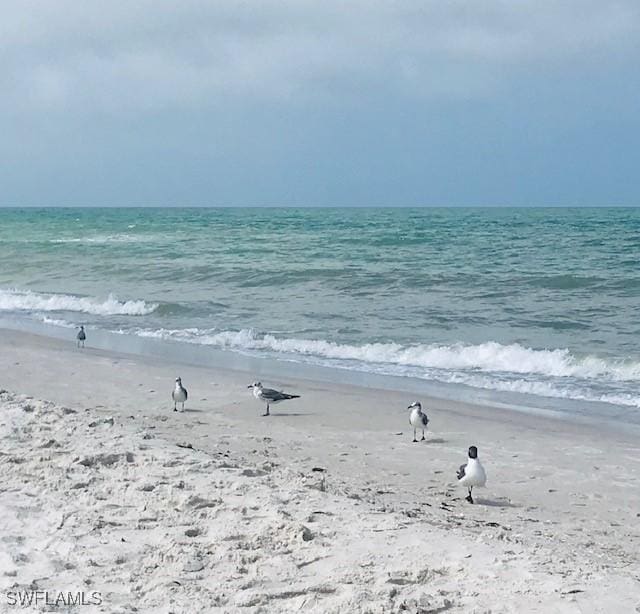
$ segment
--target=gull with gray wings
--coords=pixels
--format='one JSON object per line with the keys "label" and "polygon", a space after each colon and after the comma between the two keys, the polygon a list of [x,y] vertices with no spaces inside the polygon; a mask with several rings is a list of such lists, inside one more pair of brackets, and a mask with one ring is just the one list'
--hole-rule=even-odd
{"label": "gull with gray wings", "polygon": [[414,429],[414,434],[413,443],[418,441],[416,437],[417,429],[422,429],[422,441],[425,441],[425,433],[429,420],[426,414],[422,410],[421,402],[416,401],[406,408],[412,410],[409,417],[410,424]]}
{"label": "gull with gray wings", "polygon": [[174,401],[174,411],[178,411],[177,406],[178,402],[182,404],[182,411],[184,411],[184,405],[188,397],[187,388],[183,387],[181,378],[177,377],[175,381],[175,387],[172,393],[172,398]]}
{"label": "gull with gray wings", "polygon": [[253,395],[256,399],[266,403],[266,413],[262,416],[270,416],[270,405],[276,404],[286,400],[300,398],[300,395],[294,395],[275,390],[274,389],[264,388],[260,382],[255,382],[247,387],[253,389]]}
{"label": "gull with gray wings", "polygon": [[77,347],[85,347],[86,333],[83,325],[81,325],[78,332],[76,336],[77,340]]}

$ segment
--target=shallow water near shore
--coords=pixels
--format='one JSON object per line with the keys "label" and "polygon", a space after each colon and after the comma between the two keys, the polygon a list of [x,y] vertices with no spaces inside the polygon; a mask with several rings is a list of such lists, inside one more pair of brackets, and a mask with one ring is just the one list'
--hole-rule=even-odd
{"label": "shallow water near shore", "polygon": [[640,244],[640,213],[635,209],[67,209],[3,210],[0,234],[0,314],[6,325],[72,338],[72,328],[83,322],[96,342],[128,351],[169,351],[186,358],[197,355],[199,362],[262,359],[262,368],[277,361],[286,368],[333,369],[333,377],[358,378],[385,376],[411,390],[423,387],[440,396],[636,422],[640,419],[640,356],[637,349],[640,274],[634,254]]}

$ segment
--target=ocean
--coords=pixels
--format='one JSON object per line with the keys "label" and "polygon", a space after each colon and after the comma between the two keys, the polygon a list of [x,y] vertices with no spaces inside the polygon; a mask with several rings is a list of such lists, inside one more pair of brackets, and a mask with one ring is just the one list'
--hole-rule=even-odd
{"label": "ocean", "polygon": [[454,396],[478,393],[508,405],[586,412],[609,407],[609,415],[640,420],[640,208],[357,208],[341,209],[299,208],[48,208],[44,209],[0,209],[0,317],[3,325],[35,326],[73,337],[72,328],[84,323],[91,339],[92,331],[200,346],[200,355],[208,349],[334,369],[436,383]]}

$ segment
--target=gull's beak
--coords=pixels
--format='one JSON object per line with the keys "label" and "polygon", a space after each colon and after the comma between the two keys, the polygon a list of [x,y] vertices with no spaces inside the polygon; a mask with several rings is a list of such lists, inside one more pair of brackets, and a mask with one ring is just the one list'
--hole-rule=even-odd
{"label": "gull's beak", "polygon": [[253,385],[248,385],[247,388],[253,388]]}

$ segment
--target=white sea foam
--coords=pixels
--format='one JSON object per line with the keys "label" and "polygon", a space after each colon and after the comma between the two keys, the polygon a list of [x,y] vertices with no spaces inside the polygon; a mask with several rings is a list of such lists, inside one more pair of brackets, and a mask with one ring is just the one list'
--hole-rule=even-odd
{"label": "white sea foam", "polygon": [[141,336],[179,340],[206,345],[243,350],[263,350],[281,353],[341,360],[351,360],[367,363],[396,365],[453,371],[489,373],[504,373],[587,379],[600,378],[612,381],[640,381],[640,362],[608,361],[592,356],[577,358],[568,349],[538,350],[524,347],[518,344],[503,345],[496,342],[488,342],[476,345],[457,345],[418,344],[409,346],[393,343],[378,343],[358,345],[340,344],[328,341],[290,338],[278,338],[271,334],[258,334],[251,330],[230,331],[202,330],[193,328],[176,330],[166,329],[136,331]]}
{"label": "white sea foam", "polygon": [[[507,345],[491,342],[475,345],[426,345],[404,346],[392,343],[367,344],[358,346],[320,340],[276,338],[273,334],[259,334],[252,330],[227,331],[194,328],[174,329],[138,329],[112,331],[122,334],[134,334],[141,337],[178,341],[230,350],[276,354],[280,358],[298,360],[328,366],[366,371],[382,374],[417,377],[476,388],[556,398],[609,403],[640,408],[640,395],[635,393],[640,376],[640,364],[631,362],[610,362],[591,356],[579,359],[566,349],[548,350],[535,350],[515,344]],[[60,326],[73,327],[72,323],[43,316],[44,322]]]}
{"label": "white sea foam", "polygon": [[504,379],[491,375],[480,375],[456,372],[457,373],[441,373],[435,374],[428,374],[434,379],[448,383],[461,384],[475,388],[547,397],[593,402],[598,402],[635,407],[640,407],[640,395],[629,392],[601,392],[588,386],[580,385],[580,382],[571,382],[555,379]]}
{"label": "white sea foam", "polygon": [[119,301],[111,294],[104,300],[60,294],[48,294],[10,289],[0,289],[0,310],[13,311],[58,312],[62,311],[79,312],[97,315],[145,315],[154,311],[158,305],[140,300]]}

